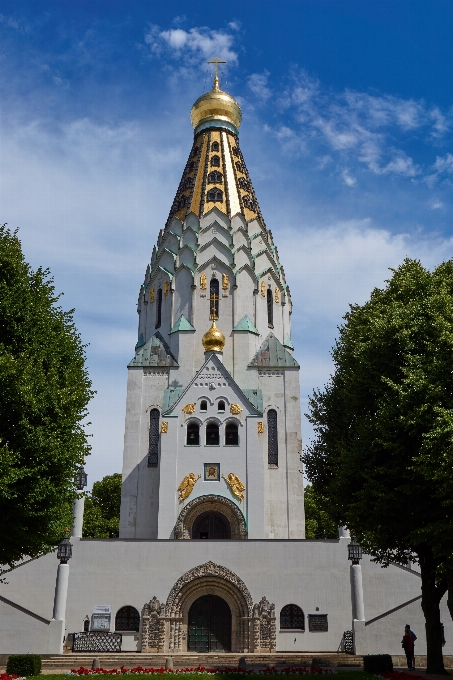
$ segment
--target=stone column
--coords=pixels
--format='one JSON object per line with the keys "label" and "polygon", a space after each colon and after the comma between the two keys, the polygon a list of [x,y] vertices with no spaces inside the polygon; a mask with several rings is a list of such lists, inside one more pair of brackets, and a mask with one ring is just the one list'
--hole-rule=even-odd
{"label": "stone column", "polygon": [[75,499],[73,506],[73,525],[71,535],[71,537],[76,538],[82,538],[84,511],[85,496],[82,496]]}
{"label": "stone column", "polygon": [[365,621],[363,594],[361,564],[350,564],[350,571],[351,593],[353,620]]}
{"label": "stone column", "polygon": [[53,613],[53,619],[58,620],[65,620],[66,605],[67,597],[69,574],[69,565],[67,564],[61,563],[58,565],[55,591]]}

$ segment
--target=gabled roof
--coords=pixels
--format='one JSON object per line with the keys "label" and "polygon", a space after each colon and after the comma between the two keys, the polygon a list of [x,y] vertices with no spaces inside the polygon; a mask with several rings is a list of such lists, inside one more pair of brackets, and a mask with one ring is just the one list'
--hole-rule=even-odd
{"label": "gabled roof", "polygon": [[147,342],[139,347],[135,357],[129,362],[128,367],[156,367],[160,366],[175,367],[179,365],[167,344],[159,332],[156,332]]}
{"label": "gabled roof", "polygon": [[274,335],[273,333],[270,333],[264,341],[253,359],[248,365],[250,368],[299,368],[299,364],[297,362]]}
{"label": "gabled roof", "polygon": [[258,331],[247,314],[238,322],[238,323],[233,329],[233,331],[246,331],[254,334],[259,335]]}
{"label": "gabled roof", "polygon": [[196,329],[190,323],[186,318],[184,315],[181,315],[172,328],[169,333],[173,333],[181,331],[195,331]]}
{"label": "gabled roof", "polygon": [[[254,412],[254,415],[261,416],[263,412],[262,409],[262,397],[261,390],[242,390],[234,380],[229,372],[220,360],[215,353],[211,353],[207,357],[204,363],[187,386],[183,389],[178,388],[174,390],[165,390],[164,403],[162,409],[162,414],[167,415],[174,409],[184,396],[210,361],[214,363],[219,371],[221,371],[234,387],[243,395],[244,399],[249,405],[250,411]],[[256,404],[260,403],[261,398],[261,410]]]}

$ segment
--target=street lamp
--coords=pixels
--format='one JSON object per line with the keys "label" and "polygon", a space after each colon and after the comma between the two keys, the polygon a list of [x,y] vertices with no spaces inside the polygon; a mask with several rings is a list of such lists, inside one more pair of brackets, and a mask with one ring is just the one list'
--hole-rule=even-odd
{"label": "street lamp", "polygon": [[57,551],[57,557],[60,561],[60,564],[67,564],[68,560],[72,557],[72,545],[69,540],[69,537],[66,535],[63,539],[58,546]]}
{"label": "street lamp", "polygon": [[76,474],[74,480],[77,490],[82,491],[87,485],[87,475],[85,471],[83,466],[81,466],[77,469]]}
{"label": "street lamp", "polygon": [[350,543],[348,545],[348,558],[352,563],[354,565],[359,565],[362,558],[362,549],[360,545],[356,541],[355,535],[353,536]]}

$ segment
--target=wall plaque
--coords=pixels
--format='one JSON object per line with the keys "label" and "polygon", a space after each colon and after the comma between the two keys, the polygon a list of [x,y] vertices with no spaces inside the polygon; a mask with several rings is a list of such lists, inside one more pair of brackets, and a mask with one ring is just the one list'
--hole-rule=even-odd
{"label": "wall plaque", "polygon": [[309,613],[308,618],[308,626],[310,632],[324,632],[328,631],[328,623],[327,614],[324,615],[320,614],[313,615]]}

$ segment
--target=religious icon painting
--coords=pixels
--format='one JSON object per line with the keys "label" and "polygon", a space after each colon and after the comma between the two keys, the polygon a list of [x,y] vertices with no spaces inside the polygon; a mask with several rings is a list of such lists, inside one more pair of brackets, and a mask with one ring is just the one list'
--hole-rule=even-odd
{"label": "religious icon painting", "polygon": [[204,463],[204,481],[220,481],[220,463]]}

